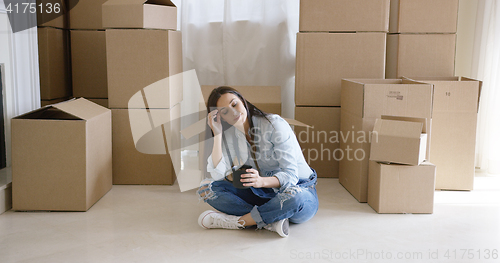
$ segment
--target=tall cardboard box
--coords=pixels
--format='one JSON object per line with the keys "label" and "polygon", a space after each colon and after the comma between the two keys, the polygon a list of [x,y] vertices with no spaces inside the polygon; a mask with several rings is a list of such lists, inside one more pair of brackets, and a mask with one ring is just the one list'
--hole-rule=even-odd
{"label": "tall cardboard box", "polygon": [[[261,110],[267,113],[271,113],[281,115],[281,87],[277,86],[230,86],[240,92],[245,99]],[[199,145],[199,166],[201,170],[206,170],[208,157],[211,153],[211,148],[205,148],[204,140],[206,135],[205,132],[199,135],[200,144]],[[204,101],[203,103],[200,103],[200,119],[205,119],[207,115],[206,109],[207,111],[206,105],[211,92],[219,86],[209,85],[202,85],[201,89]]]}
{"label": "tall cardboard box", "polygon": [[427,120],[424,118],[418,118],[400,117],[390,118],[393,116],[383,116],[375,121],[370,148],[370,160],[378,162],[414,165],[418,165],[424,162],[427,148],[427,131],[431,129],[426,126]]}
{"label": "tall cardboard box", "polygon": [[141,0],[131,0],[127,1],[119,0],[109,0],[102,5],[102,22],[104,28],[140,28],[176,30],[177,28],[177,7],[169,0],[157,0],[153,1]]}
{"label": "tall cardboard box", "polygon": [[318,177],[329,178],[338,178],[339,168],[339,162],[345,153],[340,149],[340,115],[341,111],[340,107],[295,107],[295,119],[301,122],[306,123],[312,127],[295,127],[294,131],[301,147],[306,160],[311,167],[316,170]]}
{"label": "tall cardboard box", "polygon": [[459,0],[391,0],[390,27],[390,33],[456,33],[457,29],[458,13]]}
{"label": "tall cardboard box", "polygon": [[436,189],[451,190],[473,190],[473,186],[475,171],[475,150],[477,119],[477,113],[479,105],[479,99],[482,81],[461,77],[452,77],[450,78],[416,78],[420,81],[434,85],[433,117],[431,133],[433,138],[431,150],[430,161],[437,166],[436,179]]}
{"label": "tall cardboard box", "polygon": [[300,0],[300,8],[299,31],[304,32],[310,31],[317,32],[344,32],[348,31],[353,32],[359,31],[370,32],[388,32],[389,24],[389,20],[390,0],[373,0],[369,1],[361,0]]}
{"label": "tall cardboard box", "polygon": [[42,100],[50,100],[68,97],[72,95],[71,76],[71,69],[69,47],[69,31],[60,29],[45,27],[37,27],[38,37],[38,46],[40,77],[40,95]]}
{"label": "tall cardboard box", "polygon": [[105,31],[91,30],[71,30],[71,46],[73,89],[73,97],[98,98],[103,99],[107,98],[108,94],[107,66],[106,55],[106,44]]}
{"label": "tall cardboard box", "polygon": [[161,94],[154,96],[148,96],[148,99],[157,97],[156,100],[147,100],[147,108],[170,108],[182,101],[182,85],[174,84],[170,84],[170,77],[183,71],[182,64],[182,39],[180,31],[162,30],[134,29],[106,29],[107,68],[108,78],[108,100],[110,108],[141,108],[142,104],[139,105],[129,104],[129,101],[133,95],[139,92],[149,90],[161,90]]}
{"label": "tall cardboard box", "polygon": [[387,39],[387,53],[386,78],[399,78],[403,76],[410,77],[454,77],[455,65],[456,34],[388,34]]}
{"label": "tall cardboard box", "polygon": [[[175,169],[176,167],[180,170],[181,161],[180,150],[178,155],[172,155],[168,154],[168,146],[167,142],[173,142],[172,148],[180,149],[180,104],[179,104],[170,109],[112,109],[113,135],[113,184],[165,185],[170,185],[174,183],[176,178]],[[133,133],[138,129],[148,129],[148,134],[135,144]],[[157,127],[155,130],[150,127]],[[152,154],[150,150],[154,150]]]}
{"label": "tall cardboard box", "polygon": [[434,195],[434,189],[436,166],[430,163],[425,162],[417,166],[393,164],[386,164],[370,161],[369,166],[368,191],[368,203],[373,209],[379,213],[433,213]]}
{"label": "tall cardboard box", "polygon": [[70,7],[73,7],[69,11],[69,23],[70,29],[76,29],[99,30],[103,30],[102,19],[102,5],[108,0],[67,0]]}
{"label": "tall cardboard box", "polygon": [[112,179],[111,111],[84,99],[77,99],[41,108],[12,119],[12,162],[13,210],[86,211],[111,189]]}
{"label": "tall cardboard box", "polygon": [[341,78],[384,78],[385,74],[385,61],[386,33],[298,33],[297,38],[297,48],[296,71],[295,102],[296,106],[340,106]]}
{"label": "tall cardboard box", "polygon": [[50,27],[62,29],[68,29],[69,22],[68,19],[68,14],[67,16],[68,10],[67,5],[65,0],[36,0],[37,20],[37,25],[43,27]]}
{"label": "tall cardboard box", "polygon": [[[426,127],[431,127],[432,112],[432,85],[414,81],[397,79],[351,79],[342,81],[342,98],[340,131],[342,136],[340,147],[346,154],[339,164],[339,182],[360,202],[367,202],[368,164],[370,149],[370,139],[373,132],[375,120],[383,115],[414,117],[427,119]],[[432,134],[428,132],[427,159],[432,139]]]}

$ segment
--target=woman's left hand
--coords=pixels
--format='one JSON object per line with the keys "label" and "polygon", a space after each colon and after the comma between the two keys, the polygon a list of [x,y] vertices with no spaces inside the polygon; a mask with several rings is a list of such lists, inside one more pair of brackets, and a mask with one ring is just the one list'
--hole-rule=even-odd
{"label": "woman's left hand", "polygon": [[241,177],[242,177],[241,181],[243,184],[243,186],[248,187],[261,188],[265,187],[265,182],[264,178],[260,176],[258,171],[254,169],[246,169],[247,174],[242,174]]}

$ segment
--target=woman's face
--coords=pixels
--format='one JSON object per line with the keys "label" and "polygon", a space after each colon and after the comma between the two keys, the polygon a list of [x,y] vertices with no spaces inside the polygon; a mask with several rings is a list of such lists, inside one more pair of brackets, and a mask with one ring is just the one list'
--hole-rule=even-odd
{"label": "woman's face", "polygon": [[247,117],[247,112],[245,108],[244,104],[239,98],[239,97],[231,93],[226,93],[221,96],[217,102],[217,107],[219,111],[220,115],[224,121],[231,125],[242,125],[246,121]]}

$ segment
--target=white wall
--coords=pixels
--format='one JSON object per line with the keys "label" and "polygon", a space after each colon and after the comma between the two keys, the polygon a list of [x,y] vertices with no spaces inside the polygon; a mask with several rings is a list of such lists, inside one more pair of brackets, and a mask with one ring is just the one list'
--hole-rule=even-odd
{"label": "white wall", "polygon": [[455,76],[460,76],[471,77],[472,60],[475,29],[476,22],[477,6],[477,0],[459,0],[459,12],[457,30],[456,64],[455,71]]}

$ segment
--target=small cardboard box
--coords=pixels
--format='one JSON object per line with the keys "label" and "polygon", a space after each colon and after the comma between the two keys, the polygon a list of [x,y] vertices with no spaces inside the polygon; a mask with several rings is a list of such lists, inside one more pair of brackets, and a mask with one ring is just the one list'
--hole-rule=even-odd
{"label": "small cardboard box", "polygon": [[38,45],[40,85],[40,95],[42,100],[50,100],[64,98],[68,97],[72,95],[71,76],[71,67],[70,60],[68,30],[44,27],[38,27]]}
{"label": "small cardboard box", "polygon": [[392,33],[456,33],[457,31],[458,12],[459,0],[391,0],[390,20],[389,31]]}
{"label": "small cardboard box", "polygon": [[37,25],[44,27],[50,27],[62,29],[69,29],[68,25],[67,6],[65,0],[36,0],[37,18]]}
{"label": "small cardboard box", "polygon": [[12,119],[12,148],[13,210],[79,211],[86,211],[111,189],[112,179],[111,111],[81,98],[41,108]]}
{"label": "small cardboard box", "polygon": [[69,11],[69,25],[70,29],[76,29],[99,30],[103,30],[102,19],[102,5],[108,0],[65,0],[68,1],[68,6],[72,7]]}
{"label": "small cardboard box", "polygon": [[338,178],[339,168],[339,162],[345,153],[340,148],[340,139],[339,135],[340,129],[340,107],[295,107],[295,120],[306,123],[312,127],[295,127],[294,131],[301,147],[306,160],[311,167],[316,170],[318,177],[329,178]]}
{"label": "small cardboard box", "polygon": [[401,164],[418,165],[422,163],[425,159],[427,144],[427,129],[426,125],[427,121],[425,118],[410,118],[406,117],[392,118],[389,116],[383,116],[375,121],[372,137],[370,151],[370,160],[380,162]]}
{"label": "small cardboard box", "polygon": [[138,28],[161,29],[166,29],[177,30],[177,8],[170,0],[130,0],[126,1],[120,0],[109,0],[102,5],[102,22],[104,28]]}
{"label": "small cardboard box", "polygon": [[182,64],[182,39],[180,31],[164,30],[132,29],[106,29],[107,66],[108,80],[108,100],[110,108],[143,108],[143,104],[129,104],[130,99],[141,90],[159,92],[159,94],[147,95],[147,108],[170,108],[181,102],[183,94],[182,84],[172,84],[170,77],[183,71]]}
{"label": "small cardboard box", "polygon": [[298,106],[340,106],[341,78],[378,78],[383,79],[385,74],[385,61],[386,33],[298,33],[297,38],[297,52],[296,67],[295,104]]}
{"label": "small cardboard box", "polygon": [[431,156],[430,161],[437,166],[436,179],[436,189],[451,190],[473,190],[474,177],[475,173],[475,156],[477,117],[482,82],[480,81],[463,77],[454,77],[446,78],[416,78],[416,80],[427,83],[432,84],[434,91],[433,102],[432,139]]}
{"label": "small cardboard box", "polygon": [[[351,79],[342,81],[342,96],[341,119],[341,138],[340,147],[346,154],[339,164],[339,182],[360,202],[367,202],[368,163],[370,148],[370,140],[376,119],[384,115],[414,117],[427,119],[426,127],[431,127],[432,111],[432,85],[415,81],[396,79]],[[427,158],[428,158],[432,134],[428,132]]]}
{"label": "small cardboard box", "polygon": [[373,209],[379,213],[433,213],[435,176],[436,166],[430,163],[425,162],[417,166],[402,165],[394,164],[384,164],[370,161],[369,167],[368,190],[368,203]]}
{"label": "small cardboard box", "polygon": [[71,30],[71,48],[72,68],[73,90],[73,97],[98,98],[105,99],[108,95],[107,64],[106,57],[106,40],[105,31],[89,30]]}
{"label": "small cardboard box", "polygon": [[[168,149],[167,141],[176,144],[180,144],[180,103],[171,109],[112,109],[113,133],[113,184],[156,185],[170,185],[174,183],[176,178],[175,172],[176,168],[180,170],[181,160],[180,151],[175,155],[170,155]],[[137,132],[138,134],[146,133],[136,144],[134,136]],[[140,133],[140,129],[148,129],[148,131]],[[175,148],[180,149],[180,145],[171,145]],[[154,124],[150,122],[150,115],[152,121],[159,122]],[[151,127],[158,127],[151,130]]]}
{"label": "small cardboard box", "polygon": [[353,32],[359,31],[370,32],[388,32],[389,26],[389,20],[390,0],[373,0],[369,1],[363,0],[300,0],[300,8],[299,31],[302,32],[312,31],[319,32],[344,32],[348,31]]}
{"label": "small cardboard box", "polygon": [[399,78],[403,76],[411,77],[414,76],[437,77],[454,77],[455,65],[456,34],[388,34],[387,39],[387,53],[386,78]]}

